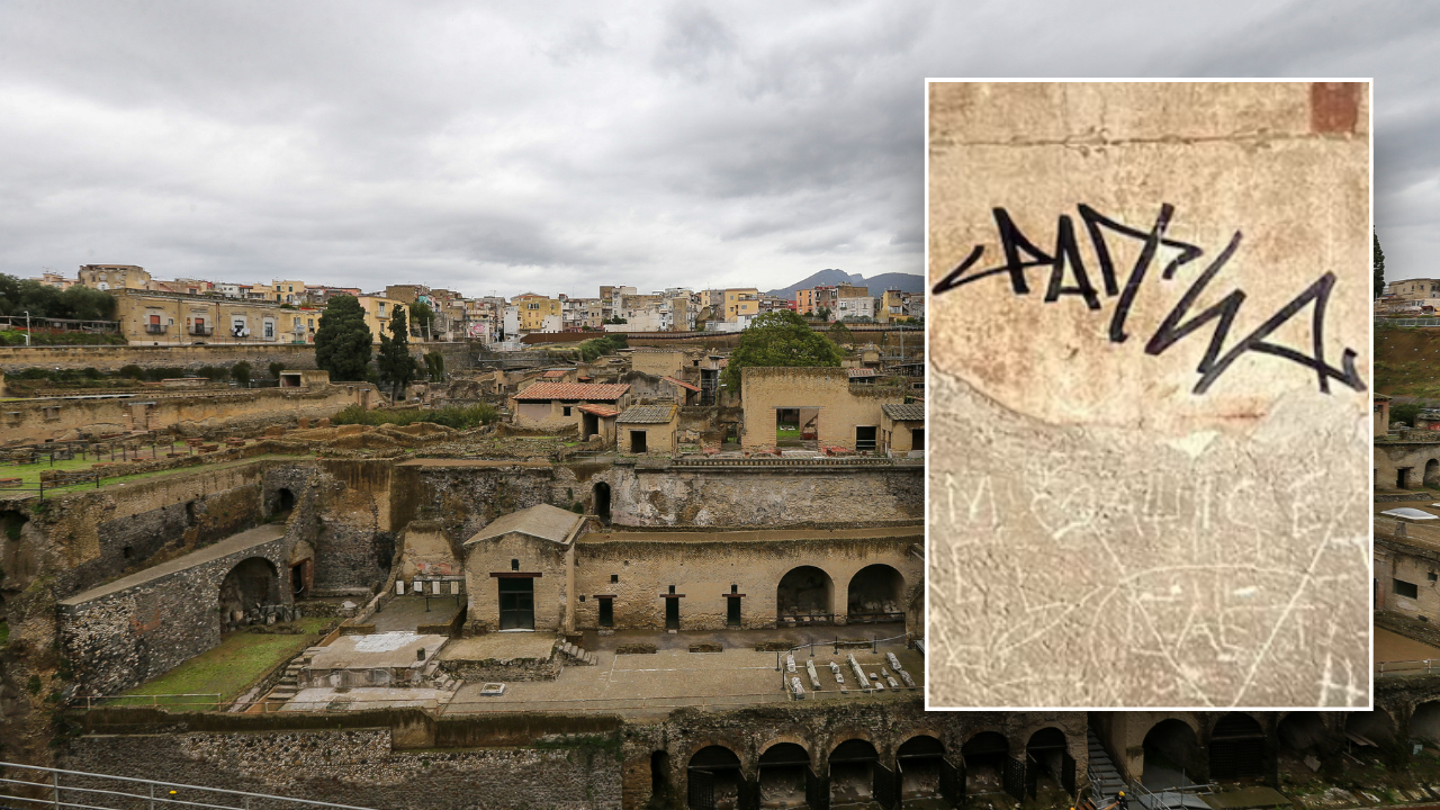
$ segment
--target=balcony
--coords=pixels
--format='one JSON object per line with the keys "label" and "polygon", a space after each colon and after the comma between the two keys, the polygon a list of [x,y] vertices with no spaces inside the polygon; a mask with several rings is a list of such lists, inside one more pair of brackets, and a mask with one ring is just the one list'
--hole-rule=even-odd
{"label": "balcony", "polygon": [[165,334],[168,330],[168,325],[156,324],[146,324],[146,334]]}
{"label": "balcony", "polygon": [[209,336],[213,335],[213,327],[209,327],[201,325],[192,325],[188,333],[193,336]]}

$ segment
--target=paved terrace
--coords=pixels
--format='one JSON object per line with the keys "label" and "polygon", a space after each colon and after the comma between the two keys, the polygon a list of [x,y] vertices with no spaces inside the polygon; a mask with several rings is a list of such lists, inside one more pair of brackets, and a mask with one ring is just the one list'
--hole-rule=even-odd
{"label": "paved terrace", "polygon": [[585,533],[576,540],[579,544],[598,544],[610,542],[680,543],[715,543],[772,542],[776,540],[843,540],[848,539],[865,540],[895,538],[912,538],[923,542],[924,528],[921,524],[850,529],[746,530],[735,531],[710,529],[701,531],[622,531]]}

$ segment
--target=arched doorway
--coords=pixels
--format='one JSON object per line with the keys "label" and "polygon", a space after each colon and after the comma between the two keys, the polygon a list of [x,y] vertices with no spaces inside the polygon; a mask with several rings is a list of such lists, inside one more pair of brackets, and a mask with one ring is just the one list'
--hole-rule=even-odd
{"label": "arched doorway", "polygon": [[1266,756],[1266,742],[1264,732],[1258,721],[1247,714],[1232,712],[1221,718],[1211,735],[1209,760],[1211,780],[1229,780],[1262,776],[1264,772]]}
{"label": "arched doorway", "polygon": [[884,806],[890,806],[893,801],[879,798],[892,796],[894,791],[893,774],[879,763],[878,752],[870,742],[860,739],[852,739],[841,743],[830,755],[829,764],[831,806],[862,805],[878,800]]}
{"label": "arched doorway", "polygon": [[767,749],[759,758],[759,790],[760,806],[767,808],[801,808],[809,806],[809,795],[816,789],[817,781],[810,765],[809,755],[803,747],[794,743],[779,743]]}
{"label": "arched doorway", "polygon": [[701,749],[692,756],[687,769],[687,805],[692,810],[734,810],[739,807],[744,781],[739,758],[733,751],[722,746],[713,745]]}
{"label": "arched doorway", "polygon": [[873,564],[862,569],[850,580],[847,604],[847,623],[904,621],[904,577],[893,567],[883,564]]}
{"label": "arched doorway", "polygon": [[1440,700],[1419,704],[1413,712],[1409,726],[1409,732],[1411,737],[1427,740],[1433,743],[1440,743]]}
{"label": "arched doorway", "polygon": [[611,518],[611,489],[608,483],[598,482],[593,486],[594,512],[602,521],[608,523]]}
{"label": "arched doorway", "polygon": [[1302,757],[1313,753],[1321,746],[1328,734],[1319,712],[1297,711],[1289,714],[1280,722],[1277,728],[1278,743],[1283,751]]}
{"label": "arched doorway", "polygon": [[958,790],[958,771],[944,760],[944,747],[939,739],[924,734],[909,739],[899,747],[897,754],[897,777],[900,782],[900,797],[902,802],[932,799],[939,799],[949,805],[957,805],[963,802]]}
{"label": "arched doorway", "polygon": [[1369,711],[1353,712],[1346,715],[1345,731],[1348,738],[1353,742],[1366,747],[1381,747],[1393,741],[1395,737],[1395,725],[1389,714],[1382,709]]}
{"label": "arched doorway", "polygon": [[804,624],[833,624],[833,581],[827,573],[815,566],[800,566],[789,571],[782,578],[777,588],[777,626],[794,626]]}
{"label": "arched doorway", "polygon": [[990,793],[998,793],[1004,790],[1004,778],[1007,765],[1011,760],[1008,740],[998,732],[988,731],[976,735],[963,744],[961,751],[965,778],[965,793],[967,797]]}
{"label": "arched doorway", "polygon": [[292,511],[296,503],[296,499],[294,494],[289,488],[280,488],[276,493],[275,498],[273,515],[282,515]]}
{"label": "arched doorway", "polygon": [[1033,733],[1026,745],[1026,793],[1034,798],[1041,789],[1052,790],[1064,790],[1067,794],[1074,793],[1075,771],[1075,762],[1068,752],[1067,740],[1063,731],[1053,727],[1045,727]]}
{"label": "arched doorway", "polygon": [[218,604],[222,632],[233,630],[250,622],[256,617],[259,607],[279,603],[279,583],[278,572],[273,563],[266,559],[258,557],[244,559],[228,572],[221,584],[218,596]]}
{"label": "arched doorway", "polygon": [[1143,742],[1143,759],[1141,765],[1141,780],[1144,786],[1154,789],[1162,789],[1199,783],[1205,763],[1193,728],[1183,720],[1172,718],[1156,723],[1147,733]]}
{"label": "arched doorway", "polygon": [[1436,486],[1440,486],[1440,460],[1435,459],[1431,459],[1426,462],[1423,475],[1423,485],[1429,487]]}

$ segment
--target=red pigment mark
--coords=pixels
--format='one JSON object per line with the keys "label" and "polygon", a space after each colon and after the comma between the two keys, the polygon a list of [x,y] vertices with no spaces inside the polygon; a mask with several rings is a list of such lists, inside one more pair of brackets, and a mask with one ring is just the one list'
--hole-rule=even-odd
{"label": "red pigment mark", "polygon": [[1316,133],[1353,133],[1357,124],[1360,90],[1360,83],[1336,82],[1314,82],[1311,87],[1311,132]]}

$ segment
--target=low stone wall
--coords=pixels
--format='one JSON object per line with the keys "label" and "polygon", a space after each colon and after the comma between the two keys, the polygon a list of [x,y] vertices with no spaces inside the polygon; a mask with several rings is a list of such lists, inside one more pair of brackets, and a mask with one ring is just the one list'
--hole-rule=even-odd
{"label": "low stone wall", "polygon": [[[67,769],[143,778],[163,777],[181,783],[399,810],[463,810],[542,807],[564,810],[618,810],[621,806],[621,765],[614,756],[584,745],[417,752],[393,751],[391,729],[362,729],[341,731],[316,731],[158,734],[86,737],[71,741],[63,760]],[[182,800],[207,801],[203,793],[185,790]]]}
{"label": "low stone wall", "polygon": [[[45,347],[0,347],[0,371],[11,373],[27,368],[68,369],[94,368],[103,372],[114,372],[127,365],[137,365],[145,368],[182,367],[188,370],[197,370],[205,365],[227,367],[241,361],[249,362],[256,370],[267,368],[271,362],[278,362],[290,370],[316,368],[314,345],[277,344],[216,344],[173,346],[67,346]],[[453,343],[411,344],[412,353],[418,357],[430,351],[438,351],[446,358],[446,369],[452,372],[470,366],[464,342]]]}
{"label": "low stone wall", "polygon": [[467,683],[552,681],[558,677],[563,667],[558,655],[553,655],[546,659],[491,659],[471,661],[467,660],[441,660],[439,667],[441,671],[457,677]]}

